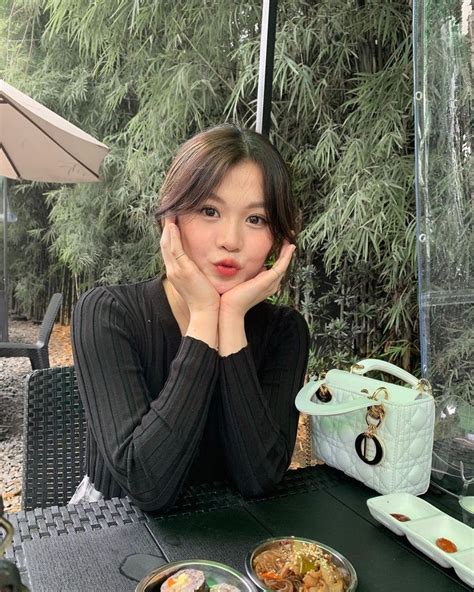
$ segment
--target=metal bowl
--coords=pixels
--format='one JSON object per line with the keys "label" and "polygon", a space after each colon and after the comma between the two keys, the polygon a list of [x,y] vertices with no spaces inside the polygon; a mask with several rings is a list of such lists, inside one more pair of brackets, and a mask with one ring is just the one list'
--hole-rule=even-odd
{"label": "metal bowl", "polygon": [[187,560],[167,564],[153,571],[140,581],[135,589],[135,592],[159,592],[162,583],[169,577],[181,569],[196,569],[204,572],[207,581],[209,577],[217,583],[227,583],[237,587],[242,592],[257,592],[257,589],[251,581],[245,576],[231,567],[221,563],[204,560]]}
{"label": "metal bowl", "polygon": [[252,581],[262,590],[268,590],[265,585],[257,576],[253,568],[253,562],[256,556],[265,551],[279,546],[280,542],[288,541],[310,543],[318,546],[331,555],[335,565],[342,570],[346,575],[346,581],[347,585],[346,592],[354,592],[357,588],[358,580],[356,572],[353,566],[344,556],[334,549],[320,542],[304,538],[292,536],[286,537],[270,538],[261,542],[251,551],[247,554],[245,565],[247,574]]}

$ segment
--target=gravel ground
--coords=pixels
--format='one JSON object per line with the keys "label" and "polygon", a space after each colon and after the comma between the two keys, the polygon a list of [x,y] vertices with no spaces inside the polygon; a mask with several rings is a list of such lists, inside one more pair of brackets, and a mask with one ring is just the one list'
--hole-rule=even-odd
{"label": "gravel ground", "polygon": [[[23,386],[26,375],[31,371],[31,366],[28,358],[0,358],[0,487],[4,500],[6,511],[19,511],[21,488],[22,446],[23,394]],[[9,337],[11,341],[35,342],[39,326],[32,323],[11,321],[9,328]]]}
{"label": "gravel ground", "polygon": [[[31,372],[31,366],[28,358],[0,358],[0,491],[3,496],[6,512],[16,512],[20,510],[21,500],[22,472],[22,431],[25,377]],[[51,366],[73,365],[69,335],[69,327],[55,325],[51,339],[49,349]],[[315,459],[309,459],[308,445],[309,435],[307,419],[302,417],[300,423],[294,454],[290,468],[294,469],[309,464],[316,464]],[[39,325],[30,321],[9,321],[9,335],[10,341],[28,342],[35,342],[38,335]]]}

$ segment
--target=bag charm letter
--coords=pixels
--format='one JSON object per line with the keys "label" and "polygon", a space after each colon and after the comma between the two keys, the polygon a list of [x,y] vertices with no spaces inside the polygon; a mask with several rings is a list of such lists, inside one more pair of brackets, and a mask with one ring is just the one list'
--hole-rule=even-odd
{"label": "bag charm letter", "polygon": [[[378,405],[367,408],[366,419],[367,427],[366,431],[358,435],[355,441],[355,449],[358,456],[362,461],[371,466],[376,465],[381,462],[384,453],[381,441],[377,434],[377,429],[380,425],[385,415],[385,410],[383,405]],[[373,458],[369,458],[368,441],[372,441],[375,448],[375,453]],[[383,391],[387,400],[388,396],[388,392],[383,386],[374,392],[370,399],[376,399],[378,392]]]}

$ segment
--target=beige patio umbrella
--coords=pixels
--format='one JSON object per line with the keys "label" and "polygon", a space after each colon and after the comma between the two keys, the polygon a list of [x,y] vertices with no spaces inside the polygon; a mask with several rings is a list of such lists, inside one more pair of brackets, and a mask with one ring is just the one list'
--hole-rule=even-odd
{"label": "beige patio umbrella", "polygon": [[22,179],[36,181],[66,183],[99,181],[98,171],[103,159],[108,151],[108,147],[39,103],[0,79],[0,175],[13,179]]}
{"label": "beige patio umbrella", "polygon": [[7,178],[55,183],[99,182],[99,168],[109,149],[108,147],[52,111],[0,79],[0,181],[3,176],[3,280],[0,284],[0,341],[8,341],[7,286],[7,241],[8,219]]}

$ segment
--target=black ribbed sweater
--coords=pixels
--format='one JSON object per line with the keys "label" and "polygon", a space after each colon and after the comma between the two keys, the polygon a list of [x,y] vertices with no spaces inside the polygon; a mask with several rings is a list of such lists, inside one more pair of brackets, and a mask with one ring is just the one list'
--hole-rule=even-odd
{"label": "black ribbed sweater", "polygon": [[296,436],[298,413],[294,405],[295,395],[303,384],[308,355],[308,328],[301,315],[289,307],[260,303],[247,313],[245,323],[248,346],[225,358],[200,340],[182,336],[167,299],[161,278],[136,284],[95,288],[83,295],[75,307],[72,325],[73,352],[79,388],[88,421],[88,432],[85,470],[94,486],[107,497],[128,495],[138,506],[147,511],[156,511],[172,504],[184,484],[228,478],[243,495],[260,495],[282,478],[290,462]]}

